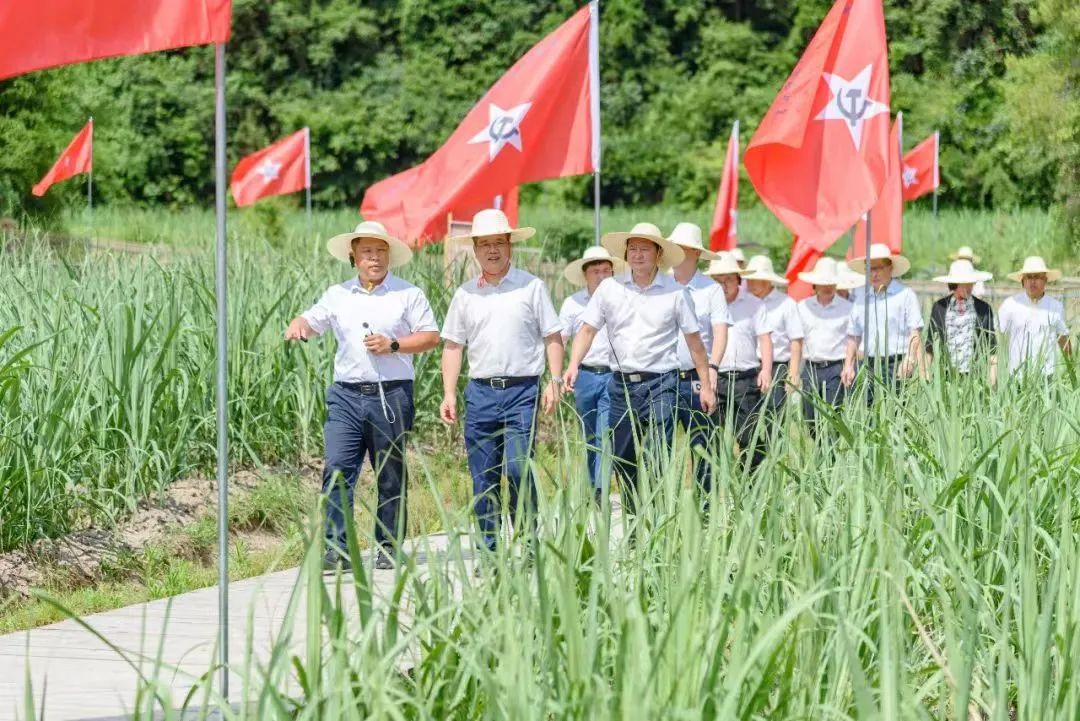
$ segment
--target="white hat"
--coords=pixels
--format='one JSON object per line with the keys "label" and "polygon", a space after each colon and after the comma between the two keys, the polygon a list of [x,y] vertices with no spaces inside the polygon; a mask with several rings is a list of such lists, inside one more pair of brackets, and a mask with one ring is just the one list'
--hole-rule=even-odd
{"label": "white hat", "polygon": [[364,238],[372,238],[386,242],[389,247],[390,254],[388,268],[394,268],[407,264],[412,256],[412,251],[409,246],[399,239],[390,235],[381,223],[374,221],[364,221],[357,225],[353,232],[336,235],[329,239],[326,246],[329,253],[334,257],[344,262],[349,262],[352,251],[352,244],[355,239]]}
{"label": "white hat", "polygon": [[680,263],[685,258],[681,247],[663,237],[658,227],[651,223],[636,223],[629,232],[617,232],[605,234],[601,239],[601,243],[614,257],[625,258],[628,240],[636,238],[648,240],[658,245],[663,251],[658,263],[660,269],[666,270]]}
{"label": "white hat", "polygon": [[973,263],[978,263],[980,259],[979,256],[975,255],[972,248],[969,246],[960,246],[957,251],[949,255],[949,260],[967,260]]}
{"label": "white hat", "polygon": [[838,271],[838,263],[834,259],[827,257],[822,257],[817,260],[812,271],[798,272],[798,279],[811,285],[834,286],[839,286],[844,279]]}
{"label": "white hat", "polygon": [[733,257],[738,263],[743,264],[747,262],[746,258],[743,252],[740,248],[736,246],[729,251]]}
{"label": "white hat", "polygon": [[854,273],[849,268],[846,262],[839,260],[836,264],[837,273],[840,278],[840,282],[836,285],[838,290],[852,290],[863,287],[866,281],[865,276]]}
{"label": "white hat", "polygon": [[771,259],[767,256],[763,255],[755,255],[748,260],[746,269],[742,275],[748,280],[760,280],[767,281],[775,285],[787,286],[789,282],[786,278],[775,273]]}
{"label": "white hat", "polygon": [[669,241],[684,248],[699,250],[701,259],[712,261],[719,257],[717,253],[704,248],[702,238],[702,230],[698,225],[687,222],[681,222],[675,226],[668,238]]}
{"label": "white hat", "polygon": [[1048,282],[1052,282],[1058,280],[1062,277],[1062,271],[1055,269],[1048,269],[1043,258],[1039,256],[1030,256],[1025,258],[1023,266],[1019,271],[1006,275],[1010,279],[1021,283],[1024,275],[1033,274],[1046,274]]}
{"label": "white hat", "polygon": [[473,217],[470,234],[453,237],[449,240],[458,242],[471,241],[478,237],[507,234],[512,244],[531,238],[536,232],[535,228],[530,227],[512,228],[505,213],[499,209],[492,208],[479,211]]}
{"label": "white hat", "polygon": [[[871,261],[886,259],[892,262],[893,271],[892,276],[897,277],[904,275],[910,269],[911,265],[909,260],[901,254],[893,254],[886,244],[872,243],[870,247],[870,252],[869,257]],[[851,270],[860,275],[864,275],[866,257],[857,257],[851,259],[849,266]]]}
{"label": "white hat", "polygon": [[934,282],[949,284],[974,284],[980,282],[992,280],[993,275],[987,272],[977,271],[970,260],[964,259],[959,259],[952,262],[947,275],[933,278]]}
{"label": "white hat", "polygon": [[705,271],[705,275],[712,277],[719,275],[730,274],[735,274],[740,275],[745,272],[738,265],[733,253],[725,251],[718,253],[718,258],[711,261]]}
{"label": "white hat", "polygon": [[610,254],[607,249],[601,246],[590,246],[584,252],[582,258],[569,263],[564,270],[564,277],[573,284],[577,286],[587,286],[584,270],[586,265],[596,262],[608,262],[612,264],[613,271],[616,275],[625,272],[626,268],[625,261]]}

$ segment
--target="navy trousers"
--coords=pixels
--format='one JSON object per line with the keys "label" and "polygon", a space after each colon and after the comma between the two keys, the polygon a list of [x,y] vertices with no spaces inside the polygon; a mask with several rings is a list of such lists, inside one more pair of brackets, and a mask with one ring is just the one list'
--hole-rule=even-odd
{"label": "navy trousers", "polygon": [[620,481],[623,507],[631,514],[636,509],[640,467],[639,463],[640,443],[645,442],[651,451],[650,459],[656,477],[662,463],[667,459],[673,437],[677,397],[678,373],[674,371],[640,382],[625,382],[615,373],[609,382],[610,414],[612,425],[612,451],[615,469]]}
{"label": "navy trousers", "polygon": [[610,408],[609,384],[612,373],[597,373],[581,368],[574,389],[575,406],[583,427],[583,435],[587,450],[587,466],[592,487],[598,491],[602,489],[603,473],[602,469],[603,453],[603,445],[607,438]]}
{"label": "navy trousers", "polygon": [[813,420],[815,416],[815,407],[808,397],[815,397],[834,407],[844,404],[847,394],[847,389],[841,381],[841,377],[844,363],[843,359],[838,361],[812,362],[808,361],[804,363],[802,373],[802,391],[804,395],[804,417],[808,420]]}
{"label": "navy trousers", "polygon": [[739,371],[721,372],[718,378],[718,406],[721,422],[731,424],[736,439],[744,456],[749,454],[750,469],[756,469],[765,458],[763,429],[758,433],[756,428],[763,401],[763,397],[757,384],[757,378],[760,368]]}
{"label": "navy trousers", "polygon": [[715,444],[717,437],[718,418],[716,414],[706,415],[701,408],[699,392],[694,388],[699,383],[695,378],[679,379],[678,386],[676,421],[679,426],[685,429],[689,437],[694,460],[695,476],[699,488],[706,496],[712,489],[712,464],[706,459],[699,456],[697,449],[702,448],[708,455],[715,450]]}
{"label": "navy trousers", "polygon": [[768,407],[773,413],[778,415],[783,409],[787,396],[787,388],[786,383],[789,377],[789,363],[786,361],[774,361],[772,369],[772,376],[773,380],[766,398],[766,403]]}

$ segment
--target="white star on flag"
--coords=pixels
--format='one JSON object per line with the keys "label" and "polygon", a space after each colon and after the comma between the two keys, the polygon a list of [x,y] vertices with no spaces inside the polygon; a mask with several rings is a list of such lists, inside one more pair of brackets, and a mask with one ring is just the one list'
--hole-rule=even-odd
{"label": "white star on flag", "polygon": [[916,169],[910,166],[904,166],[902,173],[902,180],[904,187],[910,187],[914,185],[918,182],[918,177]]}
{"label": "white star on flag", "polygon": [[519,126],[531,106],[531,102],[525,102],[507,110],[503,110],[493,103],[489,107],[489,125],[469,140],[469,144],[481,143],[485,142],[489,143],[489,162],[495,159],[501,150],[507,145],[513,145],[518,151],[522,151],[522,138]]}
{"label": "white star on flag", "polygon": [[267,183],[278,178],[279,172],[282,166],[282,163],[267,159],[257,168],[256,172],[262,176],[264,183]]}
{"label": "white star on flag", "polygon": [[872,65],[868,65],[849,81],[835,74],[823,73],[824,80],[828,83],[831,95],[829,100],[816,119],[821,120],[844,120],[857,151],[860,149],[862,128],[865,121],[875,116],[889,111],[888,106],[869,97],[868,90],[870,84]]}

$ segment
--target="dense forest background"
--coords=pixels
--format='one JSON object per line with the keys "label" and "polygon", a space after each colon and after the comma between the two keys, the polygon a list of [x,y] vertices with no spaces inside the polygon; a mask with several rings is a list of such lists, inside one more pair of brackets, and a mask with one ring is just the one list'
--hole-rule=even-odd
{"label": "dense forest background", "polygon": [[[233,36],[228,48],[229,162],[304,124],[312,127],[314,201],[321,206],[357,205],[368,184],[416,163],[439,146],[478,98],[531,44],[572,14],[580,0],[234,0]],[[885,0],[895,111],[904,111],[905,148],[939,128],[942,141],[943,206],[1054,206],[1064,232],[1080,239],[1080,4],[1072,0]],[[605,204],[702,207],[713,201],[731,121],[741,120],[743,146],[827,10],[831,0],[606,0],[600,5]],[[86,191],[80,182],[59,186],[41,201],[28,191],[90,114],[95,118],[95,199],[106,203],[177,206],[212,203],[212,49],[195,48],[50,70],[0,83],[0,213],[44,215]],[[589,203],[589,184],[583,177],[526,188],[526,199],[572,205]],[[741,203],[756,202],[745,177]]]}

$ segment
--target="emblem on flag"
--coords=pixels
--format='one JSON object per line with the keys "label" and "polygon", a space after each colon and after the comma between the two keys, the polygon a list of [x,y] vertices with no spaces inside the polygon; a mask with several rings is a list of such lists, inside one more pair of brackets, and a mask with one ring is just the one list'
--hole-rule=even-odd
{"label": "emblem on flag", "polygon": [[867,120],[882,113],[887,113],[889,109],[888,105],[870,98],[868,91],[871,80],[872,65],[868,65],[849,81],[837,74],[823,73],[823,77],[829,86],[831,96],[828,102],[817,117],[818,120],[844,120],[856,149],[860,149],[863,123]]}
{"label": "emblem on flag", "polygon": [[469,144],[489,142],[489,161],[494,160],[506,145],[510,145],[522,152],[522,137],[519,126],[533,103],[525,102],[505,111],[492,102],[489,107],[489,122],[486,128],[479,132],[468,141]]}

